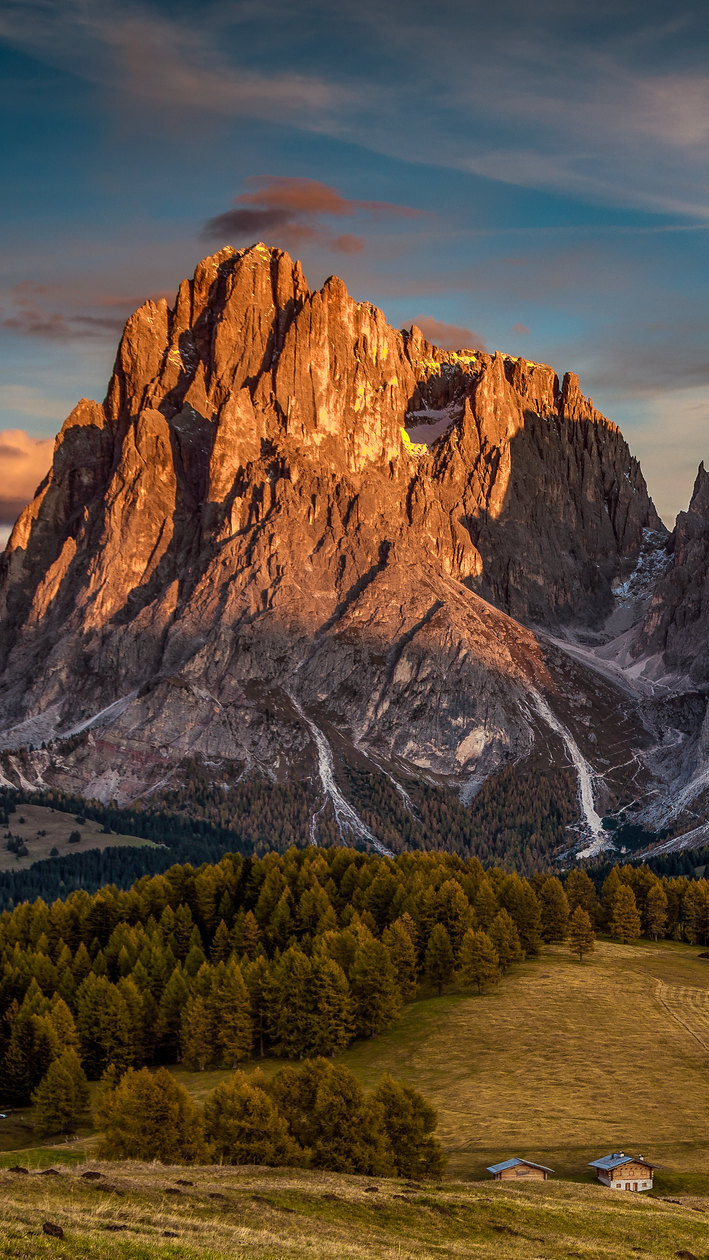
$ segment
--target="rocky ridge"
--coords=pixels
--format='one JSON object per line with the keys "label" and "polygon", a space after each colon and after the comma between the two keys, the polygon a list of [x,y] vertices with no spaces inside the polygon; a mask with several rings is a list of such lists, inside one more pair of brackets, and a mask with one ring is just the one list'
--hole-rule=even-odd
{"label": "rocky ridge", "polygon": [[[627,678],[564,647],[567,640],[598,640],[649,545],[664,556],[668,535],[649,497],[642,474],[619,431],[581,395],[576,376],[523,360],[473,351],[445,352],[427,342],[418,329],[394,331],[376,307],[354,301],[336,277],[314,292],[288,254],[259,245],[206,258],[180,287],[174,304],[146,302],[127,322],[105,402],[80,401],[57,438],[52,470],[15,526],[0,564],[0,734],[6,750],[56,741],[21,764],[10,750],[3,761],[5,780],[58,783],[104,799],[129,800],[178,775],[184,756],[212,760],[221,775],[317,776],[345,829],[357,829],[338,804],[337,758],[361,758],[398,781],[427,777],[468,791],[503,762],[542,750],[547,760],[571,762],[578,772],[581,816],[592,844],[603,843],[599,814],[647,773],[638,755],[655,738],[638,694],[629,706]],[[685,534],[676,533],[672,573],[658,587],[634,653],[682,651],[681,614],[670,611],[682,554],[693,563],[706,491],[696,491]],[[632,773],[614,775],[630,748]]]}

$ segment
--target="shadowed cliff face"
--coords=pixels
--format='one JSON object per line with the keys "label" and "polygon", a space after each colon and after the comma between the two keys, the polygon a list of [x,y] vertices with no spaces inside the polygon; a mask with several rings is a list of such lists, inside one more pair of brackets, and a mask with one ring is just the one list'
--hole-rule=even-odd
{"label": "shadowed cliff face", "polygon": [[221,250],[181,284],[174,307],[147,302],[126,325],[105,403],[80,402],[57,438],[53,468],[15,527],[0,565],[0,727],[6,747],[49,739],[93,722],[92,751],[76,769],[55,760],[53,774],[95,794],[131,796],[155,782],[187,753],[215,756],[282,776],[312,769],[313,739],[302,709],[361,752],[394,766],[463,783],[530,749],[539,725],[529,707],[530,689],[556,695],[554,656],[527,626],[597,628],[613,607],[612,583],[633,569],[646,530],[663,531],[639,469],[619,432],[582,397],[572,374],[560,384],[549,367],[473,351],[443,352],[426,342],[418,330],[396,332],[374,306],[353,301],[335,277],[314,293],[287,254],[259,245],[245,251]]}

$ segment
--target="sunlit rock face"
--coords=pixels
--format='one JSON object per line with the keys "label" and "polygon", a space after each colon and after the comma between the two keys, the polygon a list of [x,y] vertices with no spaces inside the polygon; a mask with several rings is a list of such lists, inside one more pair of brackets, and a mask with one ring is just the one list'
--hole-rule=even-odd
{"label": "sunlit rock face", "polygon": [[311,773],[315,751],[304,711],[360,756],[462,784],[531,749],[540,726],[526,700],[531,688],[552,697],[564,690],[554,652],[536,631],[565,628],[595,632],[614,608],[613,586],[635,566],[646,531],[665,532],[622,435],[583,398],[574,375],[560,383],[550,367],[476,351],[444,352],[428,343],[417,329],[394,331],[376,307],[354,301],[336,277],[314,293],[288,254],[259,245],[237,252],[228,248],[203,261],[179,289],[174,307],[148,301],[127,322],[104,404],[81,401],[58,435],[52,470],[15,527],[0,565],[0,729],[5,748],[48,740],[90,726],[91,738],[79,753],[43,761],[44,775],[93,794],[128,799],[160,780],[185,754],[217,758],[282,778]]}

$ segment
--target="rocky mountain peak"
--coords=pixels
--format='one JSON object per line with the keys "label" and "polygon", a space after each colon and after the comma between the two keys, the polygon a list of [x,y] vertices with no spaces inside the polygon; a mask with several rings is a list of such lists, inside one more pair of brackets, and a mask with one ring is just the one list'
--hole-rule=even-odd
{"label": "rocky mountain peak", "polygon": [[55,738],[84,728],[93,732],[88,750],[50,773],[96,795],[134,795],[189,755],[218,756],[240,773],[246,767],[283,777],[312,765],[313,725],[329,724],[356,753],[457,782],[479,776],[531,746],[528,694],[555,690],[547,653],[531,625],[596,630],[614,605],[613,584],[635,565],[647,529],[664,531],[622,435],[582,397],[576,377],[527,360],[473,350],[445,351],[429,343],[418,329],[394,330],[377,307],[353,299],[336,276],[314,291],[288,253],[259,244],[239,251],[226,247],[203,261],[179,287],[174,305],[148,301],[127,321],[104,404],[81,401],[58,437],[52,471],[20,518],[0,564],[0,730],[6,746]]}

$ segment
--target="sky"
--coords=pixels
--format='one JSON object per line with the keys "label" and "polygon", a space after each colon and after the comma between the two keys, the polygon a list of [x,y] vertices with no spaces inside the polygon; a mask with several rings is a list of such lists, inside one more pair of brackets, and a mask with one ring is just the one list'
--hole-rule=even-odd
{"label": "sky", "polygon": [[151,0],[0,0],[1,141],[5,194],[0,201],[0,531],[6,531],[48,467],[54,434],[81,395],[103,399],[123,321],[148,296],[171,296],[199,259],[228,243],[238,247],[262,240],[300,257],[311,287],[336,272],[358,300],[374,301],[398,328],[417,322],[439,345],[495,348],[579,373],[582,389],[624,431],[666,522],[687,505],[698,463],[709,456],[709,11],[707,4],[569,0],[437,0],[363,0],[335,5],[317,0]]}

